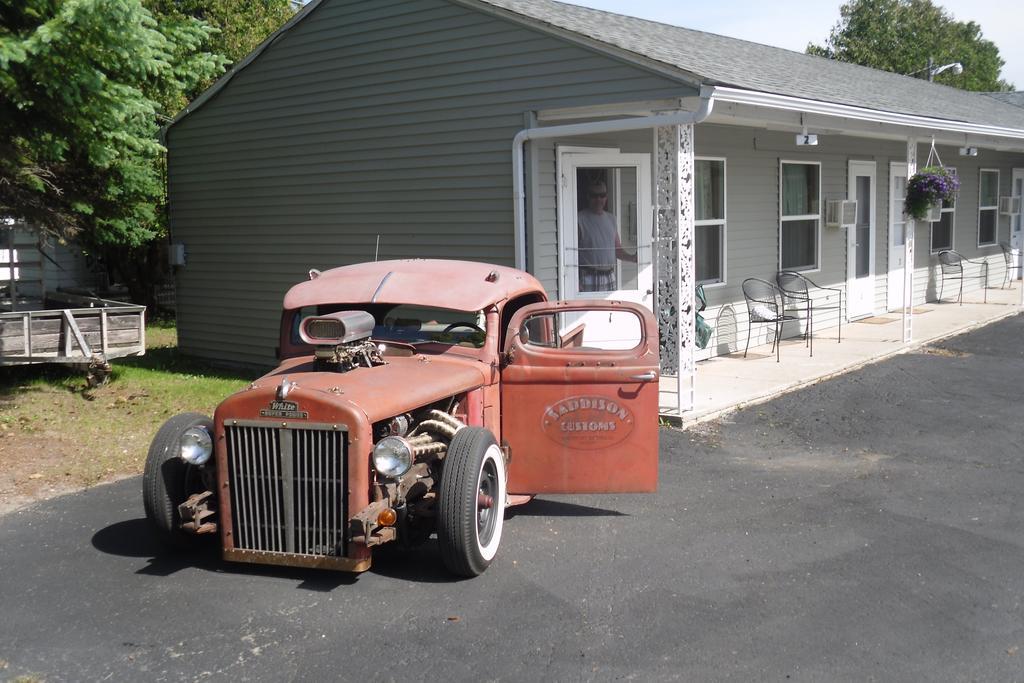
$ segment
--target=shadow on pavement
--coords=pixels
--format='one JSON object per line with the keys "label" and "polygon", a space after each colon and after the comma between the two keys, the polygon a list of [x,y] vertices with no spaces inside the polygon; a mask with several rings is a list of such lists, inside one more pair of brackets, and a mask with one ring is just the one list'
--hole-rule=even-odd
{"label": "shadow on pavement", "polygon": [[383,546],[374,550],[373,563],[370,572],[390,578],[419,583],[453,583],[464,579],[451,574],[444,566],[438,548],[436,540],[432,539],[420,546],[412,548],[405,548],[399,545]]}
{"label": "shadow on pavement", "polygon": [[[298,588],[315,591],[329,591],[343,585],[352,585],[358,581],[358,574],[277,566],[227,562],[222,559],[216,537],[204,538],[197,548],[171,549],[161,543],[146,518],[137,518],[113,523],[95,533],[91,540],[93,546],[104,554],[133,558],[147,558],[147,565],[135,573],[142,575],[165,577],[186,569],[199,569],[208,572],[281,578],[300,582]],[[463,580],[448,572],[443,565],[435,540],[430,540],[416,548],[404,548],[396,544],[375,548],[370,572],[384,577],[419,583],[445,584]],[[529,503],[506,510],[506,521],[518,516],[575,517],[625,516],[623,512],[557,501],[536,499]]]}
{"label": "shadow on pavement", "polygon": [[150,557],[167,551],[159,542],[155,536],[152,528],[147,520],[142,518],[117,522],[97,531],[92,538],[92,544],[98,550],[107,554],[128,557]]}
{"label": "shadow on pavement", "polygon": [[149,558],[146,566],[135,573],[143,575],[166,577],[185,569],[200,569],[205,571],[238,575],[266,576],[299,581],[298,588],[316,591],[330,591],[342,585],[352,585],[359,575],[342,572],[228,562],[221,558],[220,549],[215,537],[205,539],[195,548],[177,550],[168,548],[157,539],[149,522],[144,517],[114,523],[96,532],[91,539],[94,547],[105,554],[135,558]]}
{"label": "shadow on pavement", "polygon": [[[467,579],[453,575],[445,568],[441,559],[436,540],[433,538],[422,545],[414,548],[404,548],[395,544],[383,546],[374,550],[372,572],[386,577],[421,583],[453,583]],[[508,530],[508,522],[517,516],[532,517],[580,517],[629,516],[619,511],[550,500],[535,499],[528,503],[506,509],[506,534]]]}
{"label": "shadow on pavement", "polygon": [[629,516],[620,511],[536,498],[530,502],[523,505],[510,508],[507,511],[510,517],[519,516],[583,517],[618,516]]}

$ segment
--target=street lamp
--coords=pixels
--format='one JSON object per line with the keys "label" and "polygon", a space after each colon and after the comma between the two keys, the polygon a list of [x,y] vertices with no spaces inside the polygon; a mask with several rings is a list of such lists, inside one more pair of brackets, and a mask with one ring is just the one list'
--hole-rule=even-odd
{"label": "street lamp", "polygon": [[963,72],[963,65],[959,62],[954,62],[939,66],[935,66],[931,57],[929,57],[927,67],[909,73],[904,75],[913,76],[923,72],[927,72],[927,81],[934,81],[934,76],[947,71],[950,71],[957,76]]}

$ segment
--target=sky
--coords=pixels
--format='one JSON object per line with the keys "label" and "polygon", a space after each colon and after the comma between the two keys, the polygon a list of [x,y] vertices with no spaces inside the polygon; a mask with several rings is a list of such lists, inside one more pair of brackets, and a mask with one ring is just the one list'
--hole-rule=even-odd
{"label": "sky", "polygon": [[[565,0],[571,3],[771,45],[803,52],[810,41],[823,46],[831,29],[839,20],[839,8],[842,3],[836,0],[735,0],[713,2],[690,0]],[[983,37],[995,43],[1005,64],[1002,70],[1002,78],[1011,83],[1019,90],[1024,90],[1024,7],[1001,0],[932,0],[960,21],[973,21],[980,25]]]}

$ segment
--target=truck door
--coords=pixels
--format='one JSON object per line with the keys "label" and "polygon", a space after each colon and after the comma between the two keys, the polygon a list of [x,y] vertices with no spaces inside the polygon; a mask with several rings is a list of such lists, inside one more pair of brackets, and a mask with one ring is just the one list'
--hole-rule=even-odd
{"label": "truck door", "polygon": [[[554,493],[655,492],[658,467],[658,342],[656,321],[650,311],[641,305],[626,302],[585,300],[536,303],[522,308],[511,320],[504,351],[501,378],[502,436],[510,447],[508,492],[525,494]],[[581,318],[580,313],[601,314],[636,342],[629,348],[602,349],[588,338],[586,327],[564,325]]]}

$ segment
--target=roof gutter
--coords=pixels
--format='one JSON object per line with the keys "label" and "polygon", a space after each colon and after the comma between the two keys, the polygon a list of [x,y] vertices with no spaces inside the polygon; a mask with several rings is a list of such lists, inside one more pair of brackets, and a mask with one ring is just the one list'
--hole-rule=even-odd
{"label": "roof gutter", "polygon": [[1018,139],[1024,139],[1024,130],[915,115],[883,111],[848,105],[727,87],[717,86],[714,93],[715,100],[724,103],[731,103],[850,119],[859,121],[921,128],[930,131],[941,131]]}
{"label": "roof gutter", "polygon": [[524,169],[524,150],[526,141],[563,137],[646,129],[665,126],[697,124],[710,117],[717,88],[702,85],[700,95],[700,107],[695,111],[681,111],[672,113],[612,120],[529,128],[520,131],[513,139],[513,155],[515,262],[517,269],[526,270],[526,203]]}

